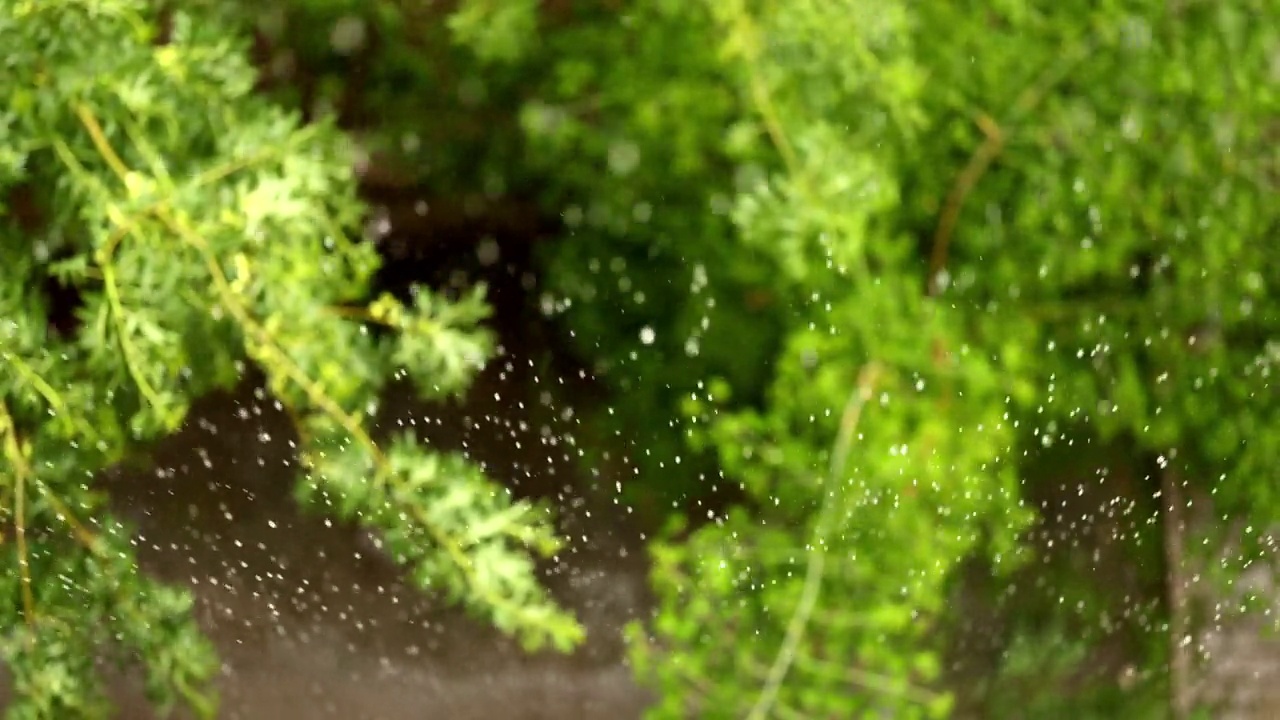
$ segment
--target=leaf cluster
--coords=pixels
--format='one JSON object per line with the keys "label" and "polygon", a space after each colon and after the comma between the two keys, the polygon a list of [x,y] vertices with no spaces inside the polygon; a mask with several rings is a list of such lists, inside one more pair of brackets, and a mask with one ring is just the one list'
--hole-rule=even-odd
{"label": "leaf cluster", "polygon": [[[646,445],[643,492],[661,485],[696,498],[706,474],[742,488],[742,504],[675,542],[654,546],[660,613],[650,632],[636,629],[638,667],[663,691],[654,716],[734,716],[763,708],[780,717],[941,714],[938,635],[949,622],[947,603],[963,560],[977,555],[1001,570],[1029,559],[1028,457],[1094,435],[1181,471],[1217,511],[1257,529],[1274,523],[1279,407],[1274,389],[1277,307],[1275,114],[1276,11],[1269,3],[1059,3],[675,2],[636,0],[606,14],[583,9],[565,26],[548,27],[524,60],[534,81],[512,100],[523,120],[526,169],[548,179],[538,187],[548,209],[562,214],[566,237],[542,258],[572,335],[618,392],[612,421]],[[878,402],[868,404],[848,467],[834,474],[825,466],[859,367],[884,367]],[[816,610],[804,611],[807,568],[825,557]],[[771,661],[788,653],[782,688],[769,695]],[[799,643],[787,640],[796,616],[808,617]]]}
{"label": "leaf cluster", "polygon": [[129,533],[112,516],[92,477],[136,447],[179,428],[194,398],[239,380],[250,361],[260,367],[273,394],[297,420],[306,470],[299,491],[330,499],[325,508],[379,530],[422,585],[435,586],[530,646],[572,647],[583,632],[535,583],[532,558],[551,555],[559,543],[545,509],[515,501],[460,457],[437,454],[405,436],[387,446],[370,436],[370,421],[386,378],[404,372],[426,399],[457,395],[493,351],[480,291],[455,303],[420,288],[408,307],[386,297],[364,305],[380,258],[358,235],[365,209],[357,197],[350,140],[326,120],[304,126],[298,115],[253,92],[257,78],[234,7],[205,1],[168,9],[144,0],[6,1],[0,4],[0,41],[6,65],[0,88],[0,297],[0,555],[3,559],[0,650],[15,680],[11,717],[99,717],[108,712],[93,662],[102,655],[142,662],[152,698],[165,707],[183,701],[203,717],[216,711],[209,686],[217,661],[190,614],[191,597],[139,575]]}
{"label": "leaf cluster", "polygon": [[[1033,560],[1035,457],[1050,447],[1092,453],[1085,436],[1123,445],[1158,468],[1176,467],[1230,524],[1263,529],[1276,520],[1278,273],[1275,250],[1280,19],[1273,3],[1138,0],[1104,3],[631,0],[607,3],[460,2],[452,15],[407,3],[295,0],[259,28],[321,78],[312,105],[341,104],[354,94],[339,68],[362,62],[361,107],[345,111],[369,145],[399,158],[430,191],[487,205],[513,194],[534,194],[565,230],[539,257],[552,313],[615,393],[599,433],[624,432],[644,446],[634,494],[696,502],[710,486],[738,488],[735,507],[652,545],[659,610],[651,626],[632,628],[636,669],[660,691],[654,717],[940,716],[951,710],[940,637],[959,621],[949,604],[969,560],[1006,574]],[[5,351],[13,476],[27,463],[62,492],[129,442],[170,429],[199,390],[231,379],[243,354],[266,369],[273,391],[298,413],[310,466],[299,492],[322,506],[375,527],[407,566],[532,644],[568,642],[576,633],[538,594],[521,548],[555,552],[543,515],[505,499],[454,457],[429,455],[407,436],[383,448],[361,430],[381,377],[402,366],[427,396],[456,392],[486,350],[479,299],[360,302],[375,261],[368,246],[343,239],[359,219],[341,137],[324,123],[306,127],[249,91],[254,79],[223,31],[176,17],[168,44],[151,45],[150,20],[87,25],[88,12],[143,11],[144,3],[53,3],[42,26],[32,4],[12,0],[4,28],[22,77],[0,122],[0,186],[33,186],[49,210],[35,250],[17,228],[0,244]],[[989,708],[1037,671],[1070,674],[1044,650],[1055,636],[1015,626]],[[70,341],[48,330],[49,298],[30,289],[52,276],[83,297]],[[1149,682],[1135,692],[1103,687],[1079,703],[1134,715],[1152,710]],[[136,37],[106,76],[89,69],[89,39]],[[23,497],[25,510],[60,516],[38,492]],[[1143,677],[1161,675],[1162,654],[1149,651]],[[359,26],[367,43],[333,42]],[[1087,594],[1064,574],[1062,596]],[[1154,541],[1155,521],[1132,530]]]}

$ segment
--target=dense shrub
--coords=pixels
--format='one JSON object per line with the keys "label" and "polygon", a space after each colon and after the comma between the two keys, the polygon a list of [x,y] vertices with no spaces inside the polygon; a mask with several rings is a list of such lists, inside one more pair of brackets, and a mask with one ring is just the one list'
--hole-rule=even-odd
{"label": "dense shrub", "polygon": [[[1280,360],[1276,189],[1280,178],[1280,9],[1265,0],[952,3],[650,0],[426,3],[294,0],[262,16],[225,1],[175,16],[163,45],[147,3],[66,2],[37,6],[10,0],[0,25],[13,108],[0,118],[10,213],[4,244],[6,341],[7,475],[28,506],[13,515],[56,545],[59,492],[85,516],[99,512],[81,478],[135,441],[174,427],[188,398],[232,377],[242,354],[261,364],[312,437],[309,493],[395,534],[436,533],[416,567],[527,640],[569,642],[577,631],[536,592],[519,545],[549,552],[555,543],[544,521],[469,540],[470,560],[433,554],[477,525],[474,513],[431,517],[442,506],[510,518],[466,466],[438,464],[408,443],[394,445],[384,467],[353,426],[389,371],[407,366],[427,394],[455,391],[484,352],[478,300],[449,304],[424,291],[413,310],[385,301],[357,311],[376,260],[367,245],[342,240],[361,214],[333,118],[419,192],[486,214],[532,197],[563,231],[539,251],[545,310],[613,392],[594,427],[633,442],[637,471],[627,500],[670,524],[653,548],[657,616],[631,633],[638,676],[660,691],[655,717],[943,716],[952,708],[945,641],[966,626],[954,603],[976,574],[999,596],[1030,565],[1048,567],[1026,601],[999,604],[1010,629],[985,681],[958,699],[982,708],[1157,716],[1185,702],[1184,509],[1196,499],[1212,503],[1220,533],[1244,527],[1242,565],[1275,517],[1280,410],[1271,374]],[[1135,614],[1137,682],[1105,678],[1065,699],[1051,697],[1080,666],[1115,622],[1089,614],[1110,588],[1048,558],[1031,530],[1062,513],[1041,512],[1057,451],[1089,463],[1125,455],[1133,478],[1102,492],[1147,514],[1098,507],[1168,593]],[[106,570],[86,551],[41,555],[9,545],[13,564],[29,556],[35,605],[108,618],[125,593],[141,593],[197,647],[181,602],[133,575],[122,531],[108,524],[98,535],[126,553]],[[9,658],[32,632],[79,678],[90,637],[23,623],[25,580],[12,578]],[[157,687],[190,687],[208,665],[172,663],[174,635],[124,635],[158,659]],[[309,126],[253,94],[234,23],[255,20],[267,98],[304,108]],[[44,278],[57,277],[80,303],[69,331],[50,335]],[[333,305],[407,331],[384,337],[325,311]],[[470,562],[507,570],[493,589],[468,584]],[[16,214],[18,190],[37,199],[38,223]],[[54,681],[29,679],[30,696],[56,698]],[[421,522],[397,526],[403,507],[421,507]],[[1108,476],[1068,478],[1081,492]],[[251,167],[226,166],[271,150]],[[96,600],[63,599],[67,586]]]}
{"label": "dense shrub", "polygon": [[478,324],[487,312],[479,292],[453,303],[422,289],[408,307],[387,295],[367,302],[378,255],[352,231],[362,224],[349,143],[327,120],[302,127],[297,116],[258,96],[241,25],[225,4],[194,3],[169,12],[142,0],[0,3],[0,41],[5,69],[0,85],[0,190],[6,199],[0,221],[0,509],[4,522],[0,651],[15,680],[11,717],[98,717],[107,712],[93,668],[97,657],[142,658],[152,699],[165,706],[181,699],[205,716],[215,710],[206,685],[217,663],[190,616],[190,596],[139,575],[128,529],[110,517],[90,478],[141,443],[177,429],[193,399],[242,375],[249,359],[262,368],[273,395],[293,413],[302,438],[299,495],[320,509],[375,529],[419,582],[445,592],[532,647],[574,645],[582,630],[554,606],[534,579],[531,555],[550,556],[559,545],[545,511],[514,501],[459,456],[434,454],[407,434],[382,443],[367,428],[383,382],[405,372],[425,398],[456,394],[490,353],[491,338]]}

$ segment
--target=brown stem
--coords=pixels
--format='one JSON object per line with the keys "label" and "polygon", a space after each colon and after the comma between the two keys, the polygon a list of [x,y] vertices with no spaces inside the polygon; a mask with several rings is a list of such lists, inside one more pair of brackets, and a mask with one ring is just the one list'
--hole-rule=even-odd
{"label": "brown stem", "polygon": [[980,114],[976,121],[986,137],[956,179],[945,203],[933,240],[929,266],[927,292],[928,296],[935,296],[940,292],[939,277],[946,264],[950,243],[965,199],[1003,149],[1005,136],[999,125],[985,114]]}
{"label": "brown stem", "polygon": [[[985,137],[955,181],[944,206],[934,237],[928,271],[927,294],[934,297],[941,289],[938,285],[939,276],[946,264],[949,248],[961,208],[967,196],[1003,149],[1008,133],[994,120],[984,113],[979,113],[975,120]],[[1069,74],[1079,62],[1088,57],[1094,45],[1091,41],[1077,46],[1062,57],[1061,61],[1051,66],[1019,94],[1005,120],[1004,127],[1016,127],[1019,120],[1036,108],[1054,86]]]}

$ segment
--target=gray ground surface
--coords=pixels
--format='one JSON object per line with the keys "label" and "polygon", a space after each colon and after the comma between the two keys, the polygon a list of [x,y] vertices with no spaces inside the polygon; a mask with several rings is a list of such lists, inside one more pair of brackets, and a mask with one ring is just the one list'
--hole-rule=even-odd
{"label": "gray ground surface", "polygon": [[[381,425],[411,424],[441,446],[466,450],[496,478],[524,493],[548,495],[559,505],[573,546],[546,569],[550,587],[587,623],[588,644],[572,656],[526,655],[508,641],[454,609],[440,607],[404,584],[367,535],[298,510],[289,495],[294,478],[289,424],[270,399],[251,387],[201,403],[183,431],[156,449],[153,472],[117,472],[108,480],[117,507],[139,527],[139,552],[146,569],[195,589],[201,624],[215,642],[225,663],[221,677],[222,717],[246,720],[292,718],[605,719],[637,718],[647,700],[625,667],[620,637],[621,625],[645,612],[644,563],[638,536],[613,509],[582,496],[568,438],[577,422],[566,406],[541,407],[528,363],[497,361],[478,382],[464,404],[435,408],[410,400],[388,400]],[[123,718],[151,717],[134,680],[117,682]],[[605,473],[594,482],[612,491],[614,479]]]}

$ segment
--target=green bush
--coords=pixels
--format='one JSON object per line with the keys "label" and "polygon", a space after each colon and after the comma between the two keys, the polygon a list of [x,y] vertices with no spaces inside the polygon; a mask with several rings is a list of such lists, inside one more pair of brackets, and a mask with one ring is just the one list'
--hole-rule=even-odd
{"label": "green bush", "polygon": [[[1030,522],[1028,459],[1060,443],[1100,456],[1102,444],[1119,443],[1157,468],[1136,491],[1150,498],[1175,471],[1227,517],[1257,529],[1273,523],[1279,408],[1270,377],[1277,359],[1276,169],[1278,10],[1270,3],[1149,2],[1083,3],[636,2],[548,27],[529,63],[543,81],[521,93],[528,159],[549,208],[563,213],[567,234],[543,255],[575,340],[617,390],[613,419],[642,443],[642,493],[657,486],[696,497],[714,483],[741,488],[741,503],[675,542],[654,545],[660,609],[652,628],[634,630],[637,666],[662,692],[654,716],[937,715],[949,706],[940,677],[943,630],[963,621],[947,612],[963,559],[981,557],[1001,574],[1035,552],[1019,539]],[[848,462],[831,462],[849,402],[862,413]],[[1147,689],[1113,697],[1117,714],[1152,700]],[[1163,684],[1164,642],[1143,659]],[[1157,544],[1164,514],[1134,529]],[[1087,582],[1064,574],[1048,579],[1066,589]],[[858,373],[873,370],[877,381],[859,389]]]}
{"label": "green bush", "polygon": [[[1045,476],[1036,458],[1059,450],[1102,461],[1116,447],[1139,461],[1132,496],[1166,498],[1126,528],[1175,572],[1187,549],[1160,537],[1180,508],[1165,492],[1212,500],[1214,512],[1255,539],[1276,519],[1280,413],[1271,373],[1280,361],[1277,228],[1280,9],[1266,0],[940,3],[724,0],[464,1],[451,11],[403,1],[295,0],[258,18],[238,3],[204,3],[175,18],[170,43],[155,45],[156,14],[144,3],[7,1],[0,39],[12,51],[9,113],[0,116],[4,188],[35,194],[41,222],[10,218],[3,246],[5,339],[8,470],[16,515],[57,553],[10,551],[29,558],[35,607],[108,618],[122,598],[140,594],[188,640],[138,631],[166,688],[193,686],[208,664],[187,619],[181,598],[140,582],[127,557],[104,571],[58,527],[57,496],[87,518],[102,510],[81,479],[137,442],[175,427],[189,398],[234,378],[241,355],[260,363],[311,439],[306,494],[405,540],[422,531],[437,540],[410,564],[526,640],[568,643],[578,632],[533,586],[522,546],[548,552],[555,543],[543,516],[498,507],[479,475],[406,442],[361,450],[360,418],[387,373],[404,366],[428,395],[457,391],[485,352],[479,301],[362,304],[376,259],[367,245],[342,239],[362,214],[330,111],[427,194],[491,213],[530,196],[563,225],[562,237],[539,248],[545,308],[613,392],[594,429],[634,441],[638,475],[625,489],[630,501],[671,524],[652,548],[657,616],[630,632],[637,675],[659,691],[653,717],[937,717],[965,704],[1080,716],[1161,716],[1181,611],[1173,595],[1144,612],[1137,688],[1111,683],[1059,697],[1072,667],[1089,661],[1087,632],[1061,653],[1051,651],[1071,628],[1063,602],[1109,591],[1056,565],[1043,599],[1000,607],[1012,629],[977,698],[951,692],[945,641],[967,622],[952,605],[974,566],[1000,584],[1044,560],[1028,539]],[[92,639],[22,622],[25,581],[12,578],[9,658],[30,633],[45,632],[40,666],[83,679]],[[271,96],[321,119],[308,126],[249,91],[254,79],[233,39],[248,18],[268,42]],[[48,330],[50,276],[80,302],[70,330]],[[94,602],[62,600],[59,572],[94,590]],[[405,331],[369,335],[334,308]],[[126,534],[103,520],[94,540],[125,549]],[[63,703],[48,677],[25,684]],[[473,552],[455,560],[448,538]]]}
{"label": "green bush", "polygon": [[0,191],[6,199],[0,221],[0,515],[4,522],[0,652],[16,683],[10,717],[102,717],[108,712],[92,667],[96,658],[143,658],[150,697],[164,707],[181,700],[206,717],[215,711],[207,683],[216,667],[211,649],[192,621],[190,595],[139,575],[128,529],[111,517],[90,478],[144,442],[178,429],[193,398],[240,378],[249,359],[261,368],[274,395],[293,415],[303,440],[299,495],[319,509],[375,529],[420,583],[445,593],[533,648],[549,644],[568,649],[582,636],[578,624],[555,607],[533,577],[533,557],[553,554],[560,543],[544,510],[514,501],[459,456],[435,454],[408,435],[383,443],[367,429],[384,381],[402,371],[427,398],[457,394],[491,353],[492,339],[479,324],[488,312],[479,293],[452,303],[421,289],[408,307],[387,295],[367,304],[378,255],[352,231],[362,222],[348,142],[328,121],[302,126],[297,116],[252,93],[257,75],[248,62],[242,25],[223,3],[190,3],[172,11],[142,0],[6,1],[0,4],[0,41],[5,69],[0,85]]}

